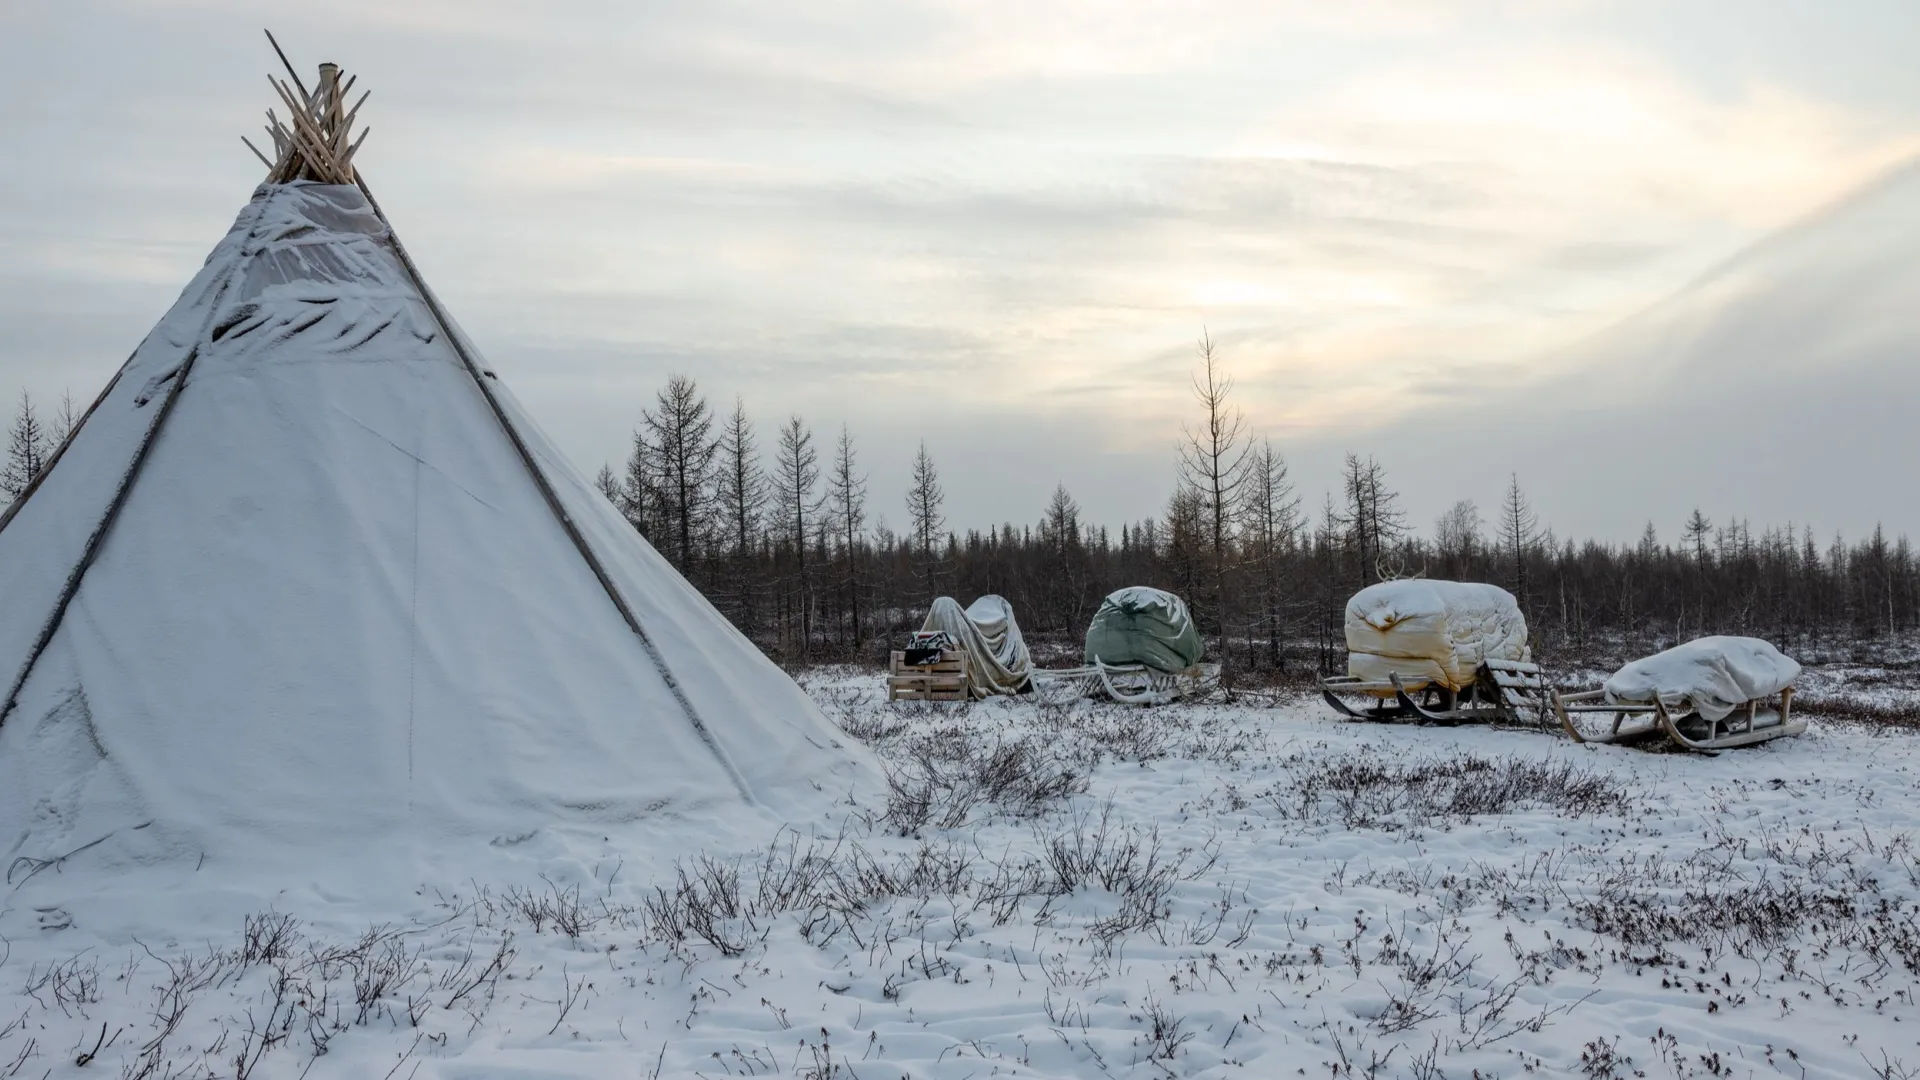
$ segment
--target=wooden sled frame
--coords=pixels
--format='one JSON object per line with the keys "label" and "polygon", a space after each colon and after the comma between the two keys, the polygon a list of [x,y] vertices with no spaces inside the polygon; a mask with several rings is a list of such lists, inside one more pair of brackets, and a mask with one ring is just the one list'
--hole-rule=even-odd
{"label": "wooden sled frame", "polygon": [[[1670,743],[1685,750],[1711,755],[1721,751],[1805,733],[1806,721],[1792,717],[1791,705],[1794,689],[1788,686],[1777,696],[1777,708],[1763,711],[1762,704],[1772,705],[1776,698],[1753,699],[1718,721],[1708,721],[1689,706],[1670,711],[1657,694],[1650,703],[1605,702],[1603,689],[1564,695],[1553,692],[1553,707],[1565,732],[1576,742],[1601,744],[1636,742],[1663,735]],[[1572,717],[1584,714],[1613,714],[1610,730],[1603,734],[1580,731]],[[1681,725],[1694,717],[1707,726],[1705,738],[1687,734]]]}
{"label": "wooden sled frame", "polygon": [[[1095,657],[1092,664],[1081,668],[1060,670],[1036,669],[1031,673],[1035,693],[1044,704],[1061,705],[1100,692],[1116,702],[1147,706],[1167,704],[1200,694],[1207,688],[1203,670],[1197,666],[1178,672],[1166,672],[1140,664],[1107,665]],[[1053,688],[1067,687],[1067,694],[1056,694]]]}
{"label": "wooden sled frame", "polygon": [[[1542,669],[1534,663],[1515,661],[1485,661],[1476,669],[1474,681],[1457,690],[1430,680],[1407,682],[1391,673],[1387,681],[1365,681],[1348,675],[1320,679],[1322,696],[1335,710],[1352,719],[1389,722],[1406,721],[1452,724],[1467,722],[1526,723],[1525,712],[1531,710],[1539,726],[1546,727],[1549,713],[1548,690]],[[1357,709],[1344,700],[1342,695],[1359,695],[1372,699],[1372,704]]]}

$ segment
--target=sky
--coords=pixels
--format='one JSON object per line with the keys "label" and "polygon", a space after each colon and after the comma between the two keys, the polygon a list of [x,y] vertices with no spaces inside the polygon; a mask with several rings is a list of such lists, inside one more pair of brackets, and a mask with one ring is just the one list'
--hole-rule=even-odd
{"label": "sky", "polygon": [[796,414],[827,444],[846,425],[869,477],[870,513],[901,529],[910,459],[923,441],[943,475],[951,527],[1036,521],[1056,483],[1076,496],[1088,521],[1115,526],[1161,512],[1172,486],[1200,335],[1214,339],[1251,431],[1287,455],[1305,505],[1317,510],[1348,452],[1379,458],[1418,530],[1462,498],[1491,518],[1511,476],[1558,536],[1632,540],[1650,520],[1670,540],[1690,511],[1857,535],[1878,523],[1920,536],[1920,500],[1899,476],[1919,455],[1920,329],[1906,299],[1920,294],[1920,7],[1909,0],[1473,0],[767,3],[134,0],[0,1],[0,395],[89,400],[175,297],[232,220],[263,171],[238,138],[259,131],[277,64],[259,30],[271,27],[303,70],[330,58],[372,88],[361,167],[426,276],[522,401],[585,470],[623,457],[628,431],[670,373],[692,376],[721,412],[740,398],[763,435]]}

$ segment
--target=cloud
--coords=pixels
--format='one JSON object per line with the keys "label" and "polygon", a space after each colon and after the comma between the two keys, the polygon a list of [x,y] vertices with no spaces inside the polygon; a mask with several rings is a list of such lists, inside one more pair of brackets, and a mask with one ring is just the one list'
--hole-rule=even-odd
{"label": "cloud", "polygon": [[[258,22],[273,24],[300,61],[336,56],[374,88],[366,170],[429,278],[570,451],[588,463],[621,453],[625,430],[667,371],[687,372],[721,400],[741,393],[760,417],[799,407],[824,428],[846,418],[889,461],[927,432],[952,474],[957,521],[1025,515],[1026,488],[1003,471],[1066,479],[1095,517],[1134,519],[1159,507],[1201,328],[1221,342],[1253,422],[1300,452],[1303,479],[1350,447],[1428,462],[1435,498],[1492,497],[1427,446],[1437,429],[1480,448],[1488,476],[1537,459],[1533,446],[1497,434],[1506,417],[1548,413],[1537,395],[1490,408],[1500,389],[1610,369],[1651,347],[1575,348],[1688,284],[1702,270],[1920,147],[1920,130],[1893,80],[1879,99],[1829,94],[1833,80],[1706,37],[1679,50],[1638,0],[1544,4],[1470,0],[1078,2],[520,4],[498,0],[342,1],[329,7],[142,1],[43,6],[9,17],[0,78],[18,81],[0,137],[31,168],[0,173],[0,254],[35,301],[8,301],[0,379],[47,386],[49,349],[80,369],[99,335],[33,312],[139,311],[136,339],[225,228],[260,170],[236,141],[267,103]],[[1825,344],[1863,370],[1882,364],[1887,311],[1859,307],[1879,262],[1762,292],[1773,321],[1699,316],[1673,323],[1784,386],[1798,386],[1792,358]],[[1566,452],[1595,477],[1614,467],[1598,435]],[[1851,54],[1903,57],[1891,35],[1860,35]],[[103,380],[131,342],[99,343],[91,374]],[[1710,286],[1753,312],[1739,270]],[[988,427],[1018,456],[982,449]],[[1752,32],[1789,33],[1758,14]]]}

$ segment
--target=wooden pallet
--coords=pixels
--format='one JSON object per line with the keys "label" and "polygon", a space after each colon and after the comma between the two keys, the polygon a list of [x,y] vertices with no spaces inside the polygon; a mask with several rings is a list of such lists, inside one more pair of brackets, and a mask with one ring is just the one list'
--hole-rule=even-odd
{"label": "wooden pallet", "polygon": [[888,693],[888,701],[964,701],[969,699],[970,687],[965,655],[957,650],[945,650],[936,663],[923,665],[906,665],[904,651],[896,650],[891,653]]}

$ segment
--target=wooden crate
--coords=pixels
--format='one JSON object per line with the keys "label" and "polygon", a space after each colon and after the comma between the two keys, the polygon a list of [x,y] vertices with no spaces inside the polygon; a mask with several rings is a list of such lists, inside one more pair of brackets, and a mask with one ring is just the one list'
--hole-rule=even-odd
{"label": "wooden crate", "polygon": [[888,701],[968,701],[970,688],[965,655],[957,650],[945,650],[937,662],[923,665],[906,664],[904,651],[896,650],[891,653],[888,692]]}

